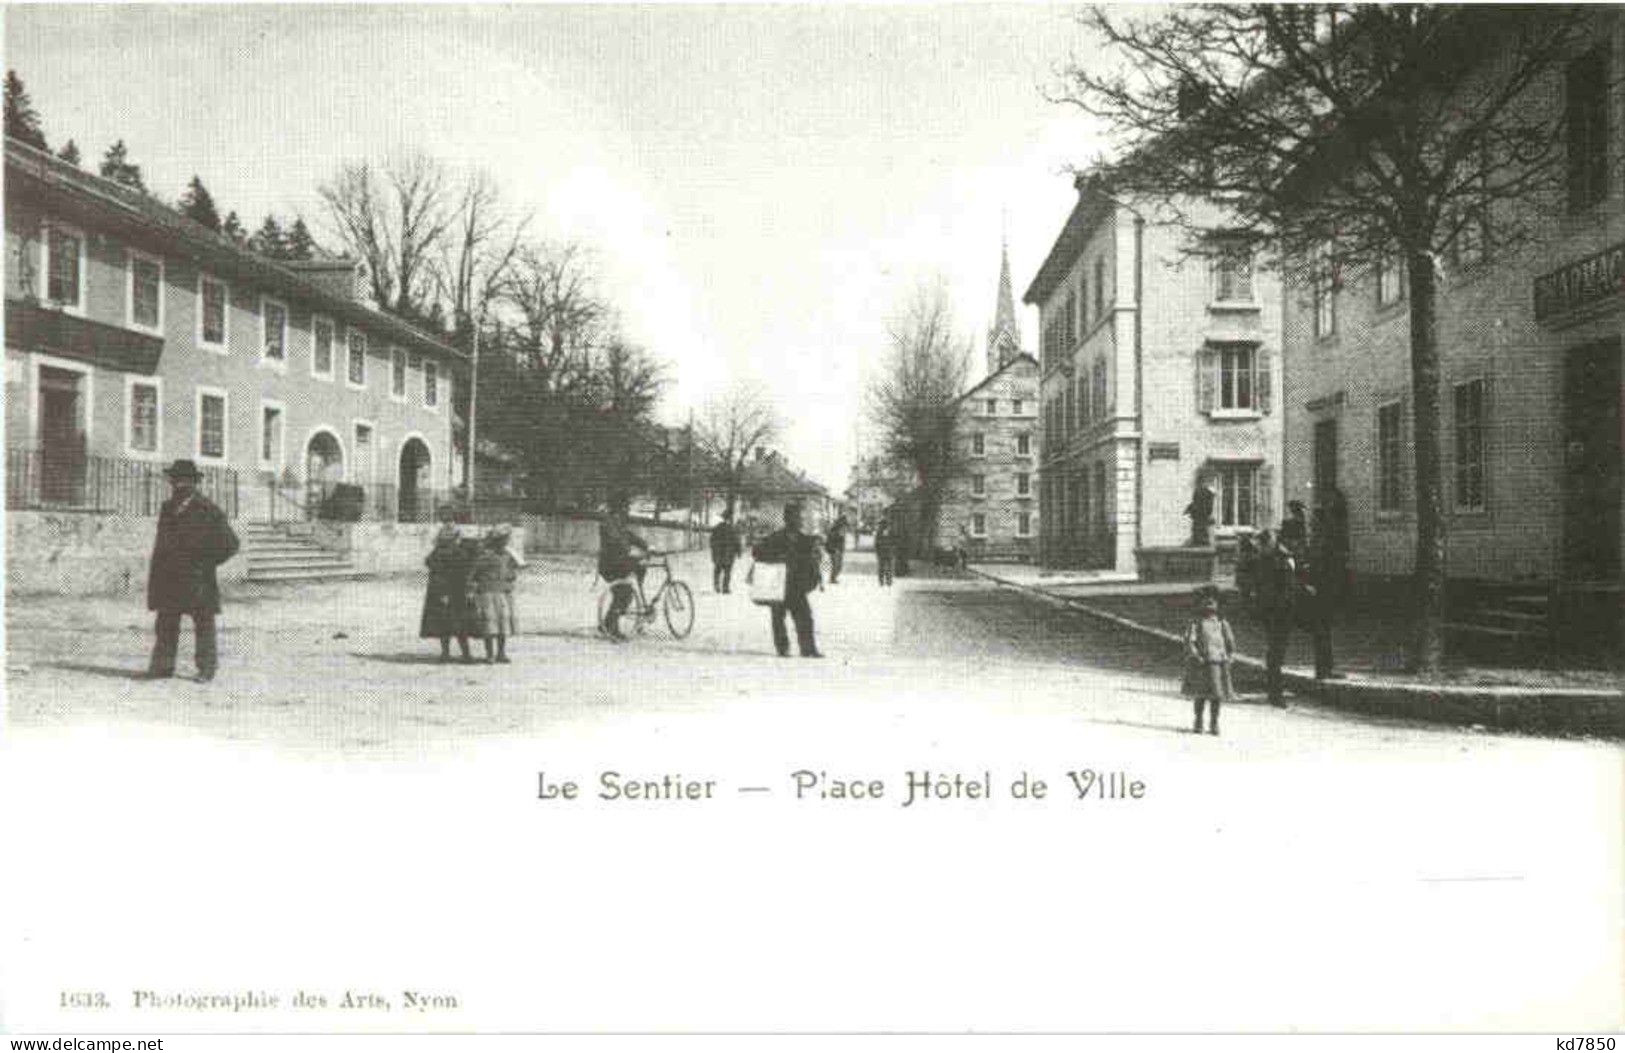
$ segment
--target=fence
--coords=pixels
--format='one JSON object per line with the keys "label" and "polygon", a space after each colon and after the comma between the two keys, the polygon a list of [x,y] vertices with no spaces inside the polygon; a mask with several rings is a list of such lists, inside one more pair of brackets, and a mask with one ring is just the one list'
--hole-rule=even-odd
{"label": "fence", "polygon": [[[6,450],[6,507],[15,510],[68,510],[139,516],[156,516],[171,492],[162,465],[153,462],[24,449]],[[231,468],[203,467],[197,490],[216,504],[230,519],[239,517],[238,473]]]}
{"label": "fence", "polygon": [[369,487],[321,480],[303,482],[283,482],[270,477],[266,480],[268,513],[271,522],[295,522],[317,520],[341,522],[367,521],[372,522],[425,523],[436,521],[448,509],[461,519],[461,503],[447,490],[415,488],[402,492],[397,486],[381,484]]}

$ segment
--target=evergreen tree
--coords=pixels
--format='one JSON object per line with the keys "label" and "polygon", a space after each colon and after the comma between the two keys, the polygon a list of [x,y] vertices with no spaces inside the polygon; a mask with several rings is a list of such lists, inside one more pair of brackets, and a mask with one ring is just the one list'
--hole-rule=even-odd
{"label": "evergreen tree", "polygon": [[285,236],[280,224],[273,214],[267,214],[260,228],[248,239],[248,247],[255,252],[273,259],[284,259],[286,250]]}
{"label": "evergreen tree", "polygon": [[71,137],[57,154],[58,158],[76,167],[80,167],[82,159],[80,151],[75,141]]}
{"label": "evergreen tree", "polygon": [[180,210],[189,218],[215,232],[221,232],[222,223],[213,197],[195,173],[179,201]]}
{"label": "evergreen tree", "polygon": [[241,223],[237,214],[234,210],[229,212],[223,224],[221,232],[239,245],[246,245],[248,238],[247,233]]}
{"label": "evergreen tree", "polygon": [[4,110],[5,134],[38,149],[47,150],[48,146],[39,118],[21,78],[12,70],[8,70],[5,81],[4,96]]}
{"label": "evergreen tree", "polygon": [[302,218],[297,216],[285,238],[286,258],[292,260],[311,260],[315,255],[315,242]]}
{"label": "evergreen tree", "polygon": [[142,193],[146,192],[141,167],[129,161],[127,147],[121,138],[108,148],[100,167],[100,175]]}

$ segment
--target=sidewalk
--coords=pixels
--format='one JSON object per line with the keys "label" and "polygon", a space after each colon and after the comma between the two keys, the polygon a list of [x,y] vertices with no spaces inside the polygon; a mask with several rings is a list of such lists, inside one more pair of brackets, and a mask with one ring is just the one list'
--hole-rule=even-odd
{"label": "sidewalk", "polygon": [[[1338,680],[1316,681],[1313,674],[1311,644],[1306,631],[1293,631],[1283,673],[1289,692],[1336,708],[1445,723],[1553,732],[1576,732],[1625,737],[1625,701],[1618,672],[1603,670],[1452,665],[1438,681],[1420,679],[1404,670],[1405,620],[1364,612],[1347,615],[1333,628]],[[973,565],[970,572],[997,584],[1018,589],[1176,647],[1190,615],[1191,584],[1141,583],[1122,575],[1075,573],[1045,575],[1025,566]],[[1234,594],[1227,591],[1228,615],[1238,643],[1237,684],[1261,691],[1263,682],[1264,633],[1250,614],[1236,609]]]}

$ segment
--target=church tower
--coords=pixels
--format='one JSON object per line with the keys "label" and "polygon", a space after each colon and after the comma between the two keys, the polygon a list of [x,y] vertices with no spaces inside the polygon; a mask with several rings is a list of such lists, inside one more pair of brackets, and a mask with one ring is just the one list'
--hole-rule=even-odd
{"label": "church tower", "polygon": [[1020,344],[1020,333],[1014,309],[1007,244],[1001,240],[1001,266],[995,319],[988,333],[986,356],[988,375],[992,375],[1021,353]]}

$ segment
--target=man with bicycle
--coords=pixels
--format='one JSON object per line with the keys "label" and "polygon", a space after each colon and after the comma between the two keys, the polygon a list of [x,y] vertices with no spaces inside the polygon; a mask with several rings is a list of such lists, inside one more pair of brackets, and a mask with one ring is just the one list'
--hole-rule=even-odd
{"label": "man with bicycle", "polygon": [[598,560],[598,574],[612,586],[612,602],[599,628],[614,641],[624,642],[627,638],[620,628],[620,620],[636,596],[635,588],[628,579],[635,578],[641,587],[645,572],[641,559],[633,555],[634,548],[647,557],[650,548],[646,541],[630,529],[626,522],[628,503],[627,498],[616,496],[612,501],[600,528],[600,548]]}

